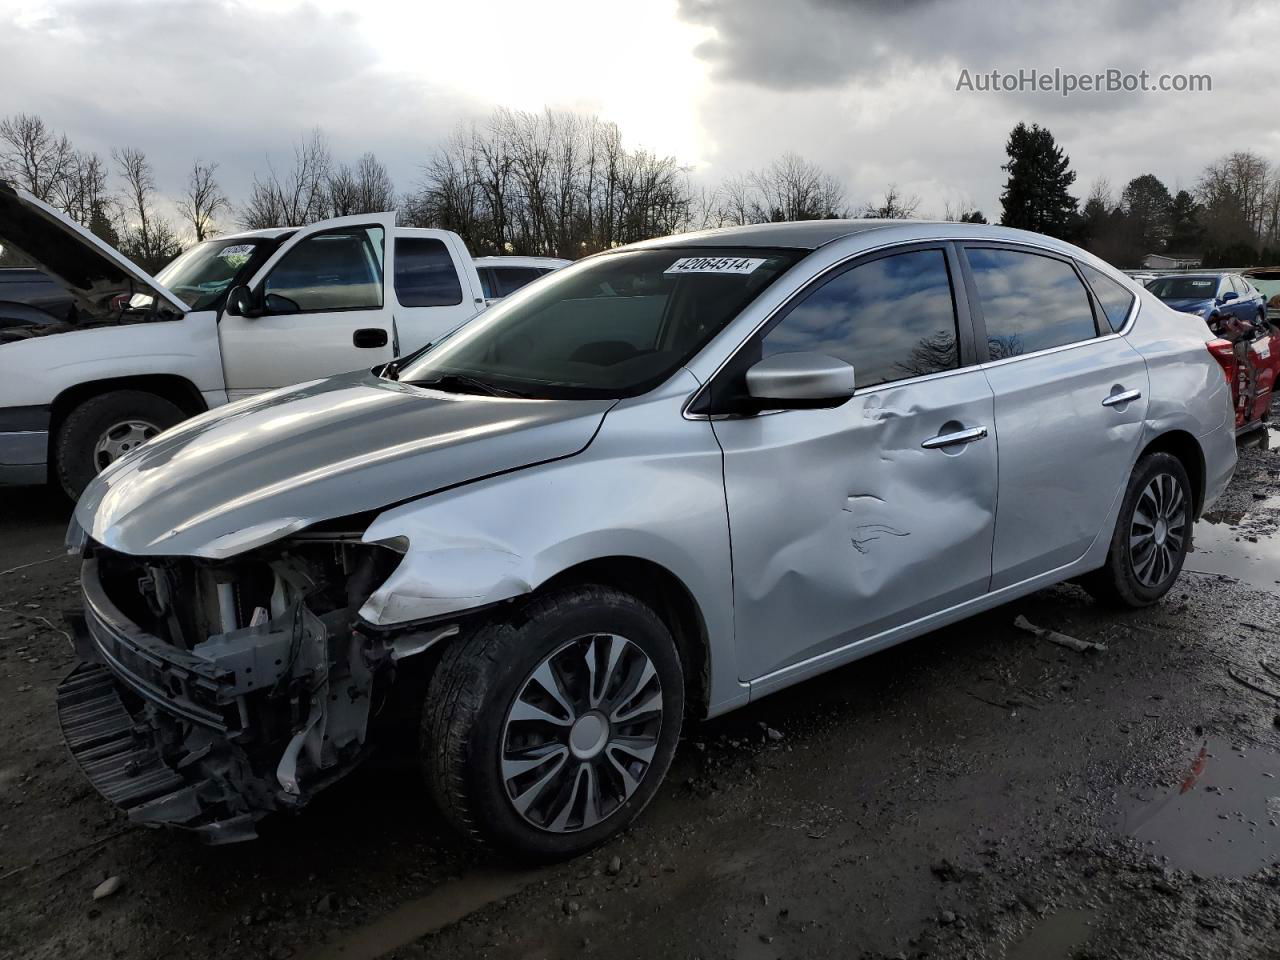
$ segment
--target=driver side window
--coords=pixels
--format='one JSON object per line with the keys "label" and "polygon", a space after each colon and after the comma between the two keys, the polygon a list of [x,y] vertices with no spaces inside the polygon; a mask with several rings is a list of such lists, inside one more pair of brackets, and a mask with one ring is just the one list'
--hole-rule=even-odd
{"label": "driver side window", "polygon": [[301,241],[278,262],[266,279],[263,289],[265,310],[272,314],[370,309],[380,309],[383,303],[384,229],[379,226],[340,229],[314,235]]}

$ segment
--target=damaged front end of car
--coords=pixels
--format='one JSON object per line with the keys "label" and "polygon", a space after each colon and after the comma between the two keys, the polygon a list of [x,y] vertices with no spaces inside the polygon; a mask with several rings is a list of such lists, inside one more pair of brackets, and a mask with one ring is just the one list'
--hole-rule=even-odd
{"label": "damaged front end of car", "polygon": [[254,838],[258,821],[269,812],[299,809],[320,790],[352,770],[367,755],[370,727],[390,702],[399,661],[458,631],[456,623],[383,629],[361,621],[358,609],[402,560],[402,542],[362,543],[359,533],[309,530],[227,559],[126,555],[87,540],[82,551],[83,613],[71,618],[80,665],[60,684],[57,702],[64,737],[74,757],[97,790],[141,825],[185,827],[213,844]]}

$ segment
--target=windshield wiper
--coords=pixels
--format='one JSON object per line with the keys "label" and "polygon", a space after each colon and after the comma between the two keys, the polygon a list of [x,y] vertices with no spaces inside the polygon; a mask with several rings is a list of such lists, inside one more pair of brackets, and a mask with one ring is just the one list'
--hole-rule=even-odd
{"label": "windshield wiper", "polygon": [[523,398],[523,395],[515,391],[492,384],[474,377],[458,374],[447,374],[431,379],[411,381],[412,385],[457,393],[477,393],[498,397]]}

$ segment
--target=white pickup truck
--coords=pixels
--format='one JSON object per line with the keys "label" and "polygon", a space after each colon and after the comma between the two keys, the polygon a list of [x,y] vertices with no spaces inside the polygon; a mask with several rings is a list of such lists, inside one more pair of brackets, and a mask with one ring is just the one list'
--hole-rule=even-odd
{"label": "white pickup truck", "polygon": [[79,225],[26,192],[0,181],[0,245],[19,251],[66,287],[72,299],[57,315],[0,304],[0,484],[39,484],[55,478],[73,498],[106,464],[162,430],[190,416],[238,398],[343,371],[373,367],[432,342],[485,309],[484,291],[468,250],[458,235],[442,230],[396,227],[394,212],[331,219],[298,229],[272,229],[221,236],[194,246],[152,277]]}

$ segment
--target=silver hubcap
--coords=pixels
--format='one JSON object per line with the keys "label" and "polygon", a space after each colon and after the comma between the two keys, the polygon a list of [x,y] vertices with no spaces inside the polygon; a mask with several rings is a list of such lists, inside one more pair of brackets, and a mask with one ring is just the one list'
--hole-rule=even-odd
{"label": "silver hubcap", "polygon": [[1154,587],[1162,583],[1172,574],[1185,546],[1187,517],[1184,496],[1181,486],[1171,474],[1158,474],[1144,489],[1136,504],[1131,525],[1129,544],[1131,561],[1136,578],[1145,586]]}
{"label": "silver hubcap", "polygon": [[610,634],[592,634],[570,640],[544,659],[529,676],[506,714],[500,760],[502,780],[512,806],[528,824],[550,832],[565,833],[589,828],[616,812],[634,793],[647,774],[657,750],[663,721],[662,688],[655,668],[643,650],[623,637]]}
{"label": "silver hubcap", "polygon": [[157,425],[141,420],[126,420],[109,427],[100,437],[94,448],[94,460],[96,468],[100,471],[119,458],[159,433],[160,429]]}

